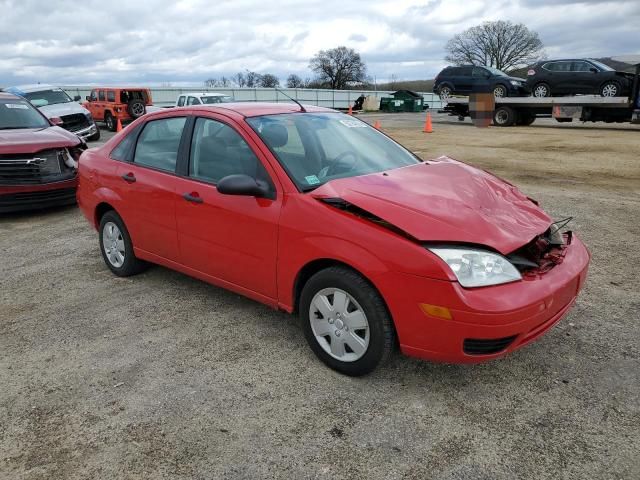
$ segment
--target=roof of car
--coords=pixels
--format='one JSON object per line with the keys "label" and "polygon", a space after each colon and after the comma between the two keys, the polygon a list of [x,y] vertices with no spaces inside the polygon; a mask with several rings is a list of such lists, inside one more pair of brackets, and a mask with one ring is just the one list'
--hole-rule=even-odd
{"label": "roof of car", "polygon": [[92,90],[108,89],[115,90],[150,90],[150,88],[149,87],[139,86],[106,86],[102,85],[100,86],[90,86],[89,88]]}
{"label": "roof of car", "polygon": [[180,94],[181,96],[185,96],[189,95],[194,96],[217,96],[215,97],[222,96],[231,96],[229,95],[224,93],[214,92],[185,92]]}
{"label": "roof of car", "polygon": [[[236,112],[243,116],[248,117],[292,113],[297,113],[301,111],[299,106],[293,102],[289,103],[244,102],[229,103],[210,105],[197,105],[186,107],[198,110],[228,110]],[[322,113],[334,112],[336,111],[328,108],[309,105],[303,105],[305,110],[312,113]]]}
{"label": "roof of car", "polygon": [[4,90],[8,91],[12,91],[17,94],[34,92],[59,88],[52,85],[46,84],[27,84],[25,85],[21,85],[9,87]]}
{"label": "roof of car", "polygon": [[0,91],[0,99],[11,100],[19,99],[20,100],[24,100],[24,99],[18,96],[11,93],[5,92]]}

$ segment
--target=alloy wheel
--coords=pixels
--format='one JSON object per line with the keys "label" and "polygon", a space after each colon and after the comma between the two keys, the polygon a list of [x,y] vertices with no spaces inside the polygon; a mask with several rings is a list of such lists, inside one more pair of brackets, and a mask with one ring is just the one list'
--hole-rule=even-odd
{"label": "alloy wheel", "polygon": [[617,96],[618,92],[618,88],[615,84],[611,83],[605,85],[602,89],[602,96],[605,97],[613,97]]}
{"label": "alloy wheel", "polygon": [[116,224],[112,222],[106,222],[103,228],[103,246],[106,257],[112,266],[119,269],[124,264],[125,258],[125,245],[122,233]]}
{"label": "alloy wheel", "polygon": [[494,96],[497,98],[502,98],[506,96],[506,91],[504,87],[502,86],[496,86],[494,89]]}
{"label": "alloy wheel", "polygon": [[370,328],[365,312],[355,299],[349,293],[337,288],[325,288],[316,293],[311,302],[309,309],[309,319],[312,331],[316,340],[323,350],[332,357],[343,362],[353,362],[359,359],[367,352],[370,336]]}
{"label": "alloy wheel", "polygon": [[540,98],[549,96],[548,95],[548,90],[546,86],[544,85],[538,85],[534,90],[534,96]]}
{"label": "alloy wheel", "polygon": [[449,98],[451,95],[451,89],[448,87],[442,87],[439,92],[439,96],[442,98]]}

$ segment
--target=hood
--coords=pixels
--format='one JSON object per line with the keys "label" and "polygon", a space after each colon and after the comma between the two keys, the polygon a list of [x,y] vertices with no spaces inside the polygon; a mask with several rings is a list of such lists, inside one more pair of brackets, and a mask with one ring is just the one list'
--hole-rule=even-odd
{"label": "hood", "polygon": [[547,214],[514,186],[486,172],[446,157],[385,172],[331,181],[312,191],[311,195],[318,199],[339,198],[381,219],[420,241],[473,243],[490,247],[505,255],[512,252],[546,231],[552,223]]}
{"label": "hood", "polygon": [[505,77],[509,80],[513,80],[521,82],[526,83],[527,80],[523,78],[510,76]]}
{"label": "hood", "polygon": [[6,130],[0,130],[0,154],[8,154],[35,153],[44,149],[53,148],[72,147],[78,145],[81,141],[78,136],[59,127],[48,127],[50,128],[38,129]]}
{"label": "hood", "polygon": [[63,103],[40,106],[38,108],[43,114],[49,118],[57,117],[61,117],[67,115],[81,113],[85,115],[89,114],[89,111],[77,102],[66,102],[68,103]]}

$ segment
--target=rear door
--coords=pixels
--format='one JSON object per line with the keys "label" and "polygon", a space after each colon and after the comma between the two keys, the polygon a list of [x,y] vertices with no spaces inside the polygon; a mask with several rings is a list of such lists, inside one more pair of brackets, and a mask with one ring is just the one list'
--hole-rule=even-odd
{"label": "rear door", "polygon": [[187,116],[155,119],[147,122],[139,128],[135,144],[129,157],[132,161],[119,163],[116,174],[116,180],[119,184],[118,192],[123,199],[125,209],[121,214],[130,233],[135,248],[172,261],[179,261],[175,213],[176,166]]}
{"label": "rear door", "polygon": [[554,62],[548,62],[545,66],[549,73],[548,77],[551,90],[553,94],[570,95],[577,93],[573,72],[571,70],[573,61],[556,61]]}
{"label": "rear door", "polygon": [[469,67],[459,67],[458,72],[455,77],[455,90],[460,93],[467,94],[471,92],[474,80],[472,76],[472,67],[468,66]]}
{"label": "rear door", "polygon": [[[184,265],[216,279],[235,285],[264,297],[275,299],[277,295],[276,282],[276,264],[278,229],[278,221],[283,200],[271,168],[253,140],[226,117],[212,115],[207,117],[200,117],[195,120],[191,140],[190,156],[175,190],[177,226],[180,254]],[[273,193],[272,198],[261,198],[219,194],[215,184],[222,178],[233,174],[245,174],[270,184]]]}

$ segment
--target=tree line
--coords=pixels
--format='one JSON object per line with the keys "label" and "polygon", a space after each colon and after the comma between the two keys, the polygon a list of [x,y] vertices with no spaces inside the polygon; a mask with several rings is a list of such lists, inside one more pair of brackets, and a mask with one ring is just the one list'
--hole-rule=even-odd
{"label": "tree line", "polygon": [[[445,60],[456,65],[468,64],[489,66],[508,71],[531,64],[544,56],[543,45],[537,33],[528,29],[525,25],[500,20],[480,24],[454,36],[446,45],[445,49],[447,53]],[[370,89],[374,86],[371,78],[367,74],[367,68],[359,53],[345,46],[340,46],[336,48],[320,51],[310,59],[309,69],[315,76],[302,79],[298,74],[291,74],[287,77],[284,85],[288,88],[309,88],[346,89],[361,88]],[[279,78],[273,74],[246,70],[229,77],[209,78],[204,82],[206,87],[272,88],[281,86]],[[396,75],[391,75],[389,85],[399,83]]]}

